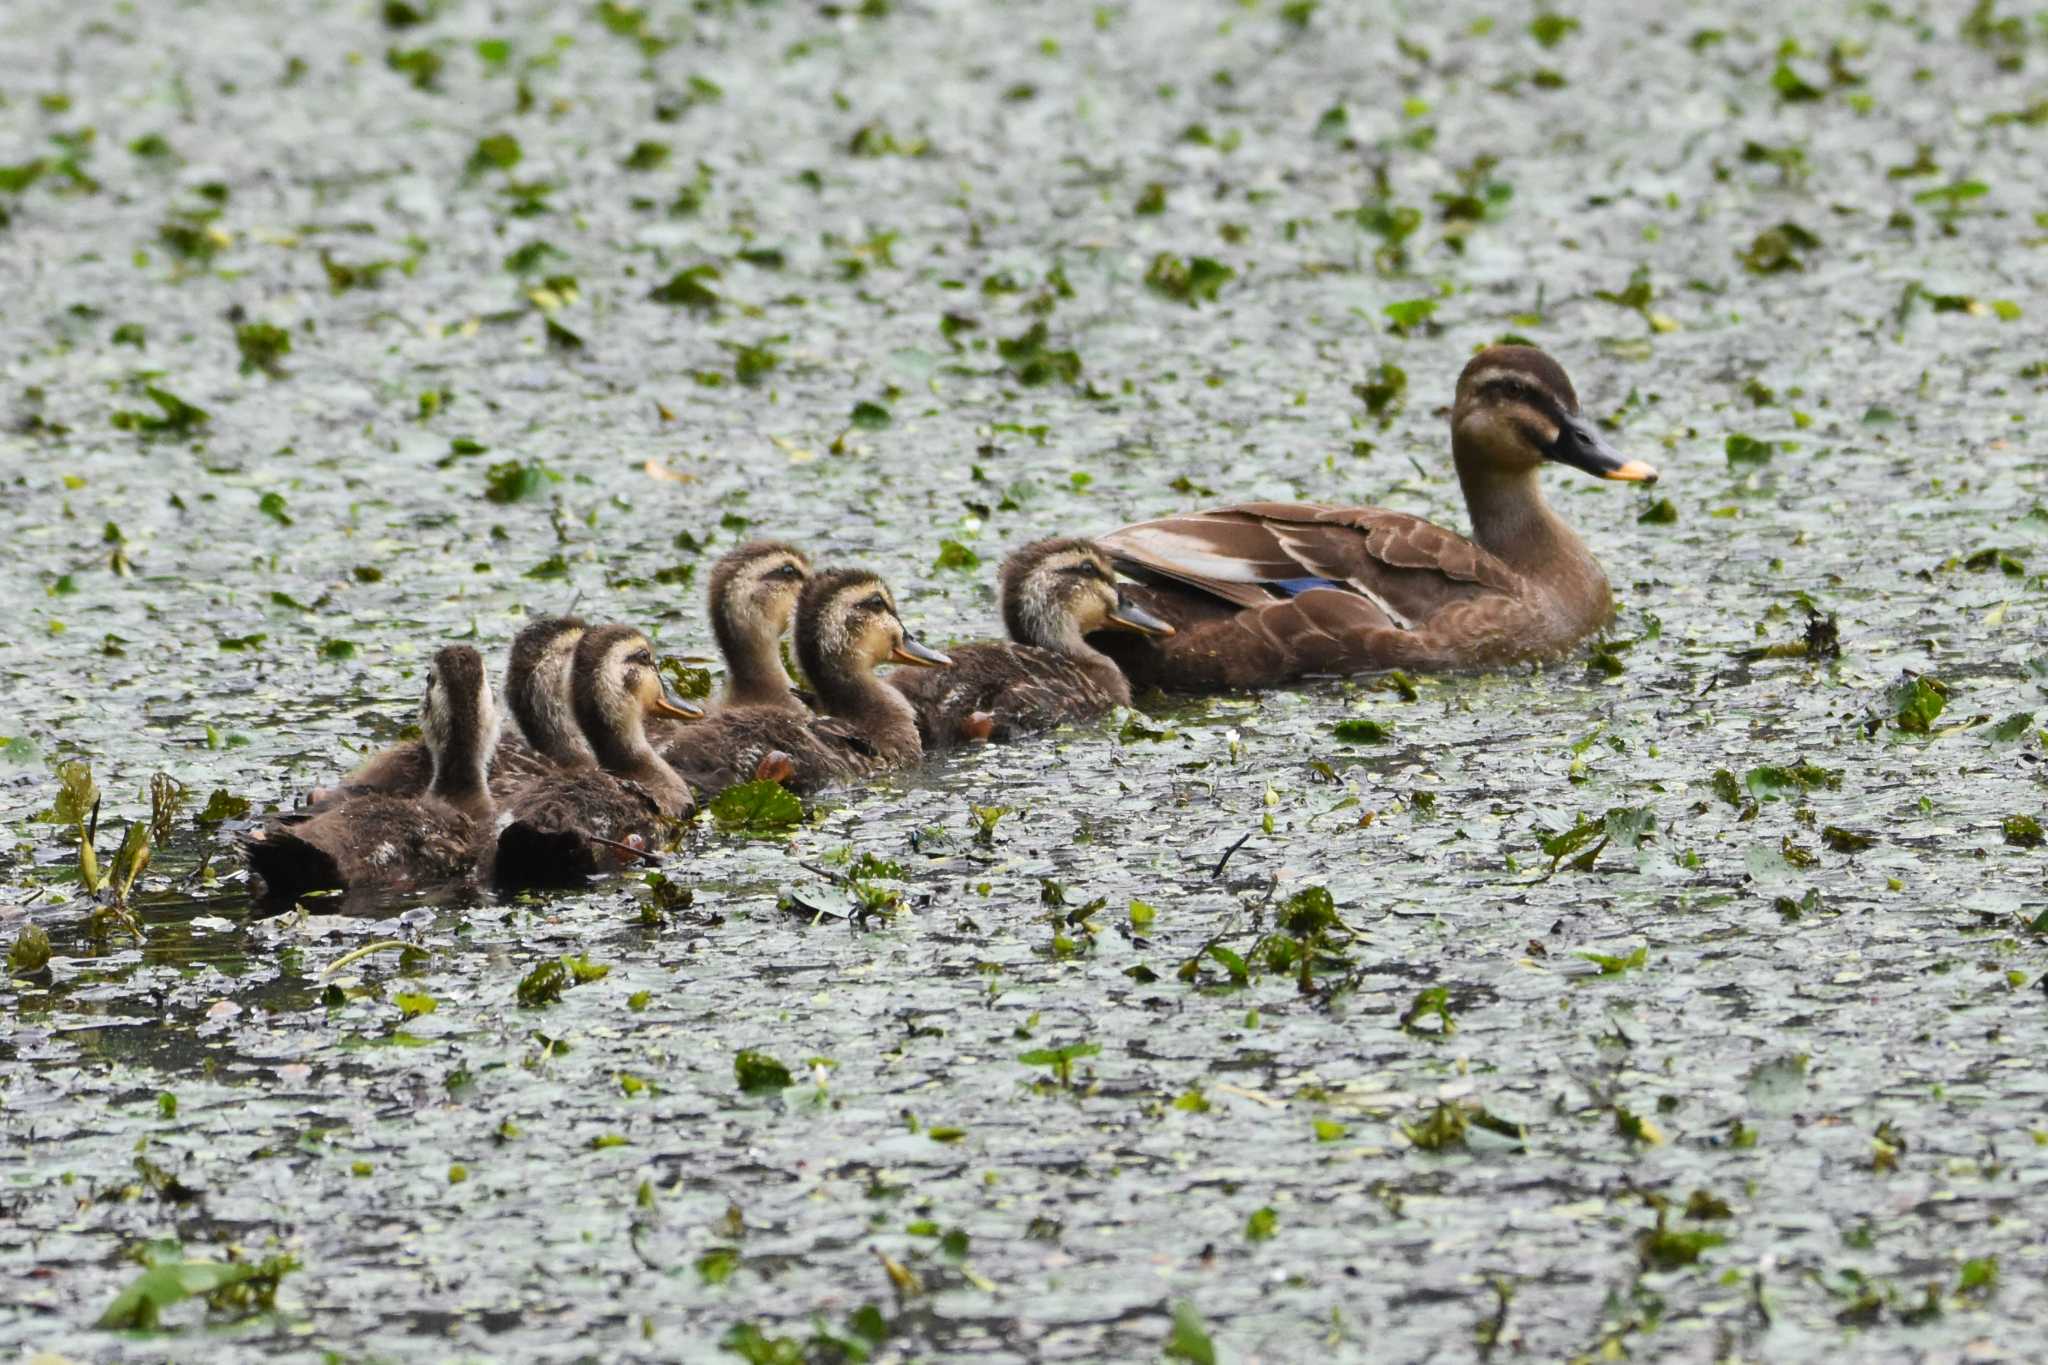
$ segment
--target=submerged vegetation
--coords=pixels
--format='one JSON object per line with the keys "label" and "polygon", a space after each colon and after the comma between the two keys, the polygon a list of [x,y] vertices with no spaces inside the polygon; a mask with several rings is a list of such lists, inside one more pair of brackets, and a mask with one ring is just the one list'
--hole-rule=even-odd
{"label": "submerged vegetation", "polygon": [[[1142,1359],[2026,1354],[2048,1315],[2025,1194],[2048,1170],[2038,1082],[2048,964],[2048,475],[2041,459],[2046,27],[2023,5],[1713,5],[1654,26],[1593,6],[1379,8],[1284,0],[1078,5],[365,3],[259,12],[14,0],[1,23],[0,252],[19,269],[0,314],[0,584],[0,944],[0,1127],[13,1283],[0,1343],[87,1359],[143,1353],[610,1354],[784,1362],[962,1355]],[[572,894],[250,904],[235,831],[403,732],[435,647],[499,648],[531,613],[566,610],[646,627],[685,695],[715,690],[700,600],[712,557],[757,534],[874,566],[930,640],[996,633],[991,568],[1022,541],[1238,500],[1375,502],[1460,524],[1439,410],[1466,355],[1494,340],[1533,341],[1565,361],[1606,440],[1664,470],[1654,495],[1550,478],[1619,599],[1608,634],[1552,669],[1335,681],[1259,697],[1166,702],[805,802],[769,783],[729,790],[654,864]]]}

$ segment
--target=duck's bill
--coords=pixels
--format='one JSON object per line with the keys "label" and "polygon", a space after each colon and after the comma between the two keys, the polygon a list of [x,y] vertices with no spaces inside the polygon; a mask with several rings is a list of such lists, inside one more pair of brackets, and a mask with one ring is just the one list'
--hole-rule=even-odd
{"label": "duck's bill", "polygon": [[1114,627],[1153,637],[1163,637],[1175,634],[1175,627],[1164,620],[1120,595],[1116,605],[1106,617],[1106,623]]}
{"label": "duck's bill", "polygon": [[1546,457],[1604,479],[1629,482],[1650,483],[1657,481],[1658,471],[1646,462],[1626,457],[1611,447],[1592,425],[1579,416],[1569,416],[1560,426],[1558,438],[1545,452]]}
{"label": "duck's bill", "polygon": [[906,634],[893,647],[891,657],[898,662],[923,667],[948,667],[953,662],[949,656],[928,647]]}
{"label": "duck's bill", "polygon": [[703,708],[692,702],[673,699],[664,693],[657,696],[650,704],[648,708],[651,714],[679,720],[700,720],[704,714]]}

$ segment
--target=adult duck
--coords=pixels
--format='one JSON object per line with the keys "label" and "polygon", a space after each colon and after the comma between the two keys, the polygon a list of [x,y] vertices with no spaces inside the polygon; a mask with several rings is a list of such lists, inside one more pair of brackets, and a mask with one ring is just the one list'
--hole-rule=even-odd
{"label": "adult duck", "polygon": [[312,811],[282,816],[242,836],[241,846],[269,901],[288,902],[307,892],[330,889],[399,891],[466,878],[492,831],[493,806],[486,770],[500,725],[480,654],[466,645],[440,649],[430,664],[419,721],[431,772],[425,791],[408,796],[364,791]]}
{"label": "adult duck", "polygon": [[1133,600],[1177,629],[1169,638],[1100,635],[1092,641],[1117,660],[1134,683],[1190,692],[1271,686],[1312,674],[1347,674],[1395,667],[1420,670],[1478,668],[1563,655],[1607,622],[1613,612],[1607,579],[1581,540],[1545,501],[1537,475],[1545,463],[1558,462],[1605,479],[1649,483],[1656,469],[1616,452],[1582,415],[1572,384],[1560,365],[1535,347],[1502,345],[1478,352],[1459,376],[1451,415],[1452,453],[1473,528],[1470,538],[1410,515],[1382,509],[1260,503],[1134,524],[1097,538],[1121,570],[1144,582],[1129,591]]}
{"label": "adult duck", "polygon": [[593,764],[544,776],[517,791],[506,805],[486,879],[500,890],[580,884],[587,877],[635,860],[664,827],[695,808],[689,786],[649,745],[645,726],[649,714],[693,720],[702,711],[666,697],[649,641],[635,628],[611,624],[586,631],[577,647],[571,673],[573,713],[594,756]]}
{"label": "adult duck", "polygon": [[1010,639],[948,647],[954,665],[941,671],[891,674],[889,681],[916,707],[920,735],[927,749],[941,749],[986,738],[1000,741],[1063,724],[1091,719],[1132,701],[1129,683],[1116,663],[1086,641],[1089,631],[1122,630],[1157,638],[1172,636],[1175,628],[1126,598],[1102,549],[1085,539],[1061,538],[1028,543],[1007,557],[998,576],[1001,610]]}

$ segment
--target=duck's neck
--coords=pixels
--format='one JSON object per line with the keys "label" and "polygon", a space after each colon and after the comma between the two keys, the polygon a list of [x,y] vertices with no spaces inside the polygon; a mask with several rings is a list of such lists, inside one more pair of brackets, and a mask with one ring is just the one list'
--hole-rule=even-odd
{"label": "duck's neck", "polygon": [[1586,566],[1598,571],[1582,541],[1549,506],[1541,491],[1536,468],[1514,472],[1475,468],[1460,460],[1458,471],[1476,542],[1515,569],[1538,577],[1550,577],[1560,568]]}
{"label": "duck's neck", "polygon": [[473,818],[488,819],[494,809],[488,783],[489,758],[497,740],[494,728],[492,733],[460,733],[450,736],[443,752],[435,755],[434,768],[429,790],[434,797]]}
{"label": "duck's neck", "polygon": [[721,623],[718,635],[727,666],[727,679],[722,701],[727,705],[788,705],[792,697],[792,682],[782,663],[777,638],[750,637],[747,633],[727,628]]}
{"label": "duck's neck", "polygon": [[1031,642],[1066,656],[1085,671],[1093,682],[1117,705],[1129,706],[1131,698],[1129,684],[1122,670],[1109,656],[1088,643],[1077,621],[1070,616],[1061,615],[1057,629],[1044,638]]}
{"label": "duck's neck", "polygon": [[605,726],[588,736],[598,764],[604,771],[642,786],[652,795],[665,814],[678,815],[688,812],[693,803],[687,784],[656,752],[647,739],[643,722],[636,717],[628,726]]}
{"label": "duck's neck", "polygon": [[516,681],[510,691],[519,728],[535,751],[554,764],[565,767],[587,766],[593,762],[593,752],[578,727],[569,700],[565,677],[559,674],[547,675],[538,670],[530,676]]}
{"label": "duck's neck", "polygon": [[835,670],[821,670],[821,676],[811,677],[824,713],[854,723],[887,763],[898,766],[919,760],[923,753],[914,706],[895,688],[883,684],[871,669],[862,669],[849,675],[838,675]]}
{"label": "duck's neck", "polygon": [[1559,637],[1575,639],[1606,621],[1612,615],[1612,601],[1606,576],[1576,533],[1553,511],[1542,494],[1535,468],[1517,473],[1472,472],[1461,459],[1458,467],[1476,542],[1523,576],[1527,592],[1552,604],[1545,618],[1553,621]]}

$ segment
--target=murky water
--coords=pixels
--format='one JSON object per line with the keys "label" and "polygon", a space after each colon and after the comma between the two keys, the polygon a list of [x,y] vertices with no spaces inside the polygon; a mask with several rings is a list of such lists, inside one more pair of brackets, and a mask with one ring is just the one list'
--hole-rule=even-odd
{"label": "murky water", "polygon": [[[2040,456],[2048,239],[2040,16],[2009,5],[1578,7],[1573,26],[1489,6],[798,4],[13,4],[0,19],[0,588],[0,939],[33,920],[56,941],[51,977],[11,980],[0,1057],[0,1343],[87,1358],[290,1357],[774,1358],[774,1337],[876,1359],[1132,1360],[1206,1333],[1222,1358],[2022,1358],[2043,1331],[2045,854],[2007,817],[2045,815],[2047,465]],[[1509,333],[1551,349],[1619,447],[1665,470],[1648,492],[1556,473],[1550,493],[1605,563],[1622,603],[1609,650],[1547,670],[1182,703],[830,797],[786,840],[698,833],[665,870],[689,906],[626,882],[543,900],[252,910],[223,826],[194,823],[213,791],[282,803],[406,722],[430,651],[458,637],[498,652],[528,612],[566,608],[646,624],[667,652],[703,654],[702,578],[720,548],[764,532],[883,571],[928,639],[991,632],[993,562],[1021,540],[1251,497],[1378,502],[1460,523],[1439,410],[1469,349]],[[50,805],[66,758],[92,762],[104,861],[161,770],[192,793],[136,895],[147,941],[93,929]],[[196,1260],[298,1258],[267,1314],[167,1307],[168,1338],[94,1330],[154,1241]],[[544,1007],[519,1004],[521,978],[564,954],[610,969]],[[1803,639],[1809,607],[1839,623],[1840,659],[1739,656]],[[1898,723],[1913,674],[1947,689],[1923,732]],[[1387,363],[1408,385],[1377,417],[1353,388]],[[742,1049],[785,1064],[788,1088],[740,1089]],[[1387,742],[1347,746],[1330,729],[1356,715],[1392,725]],[[1597,833],[1552,860],[1540,841],[1613,812]],[[983,558],[976,572],[933,567],[948,539]]]}

